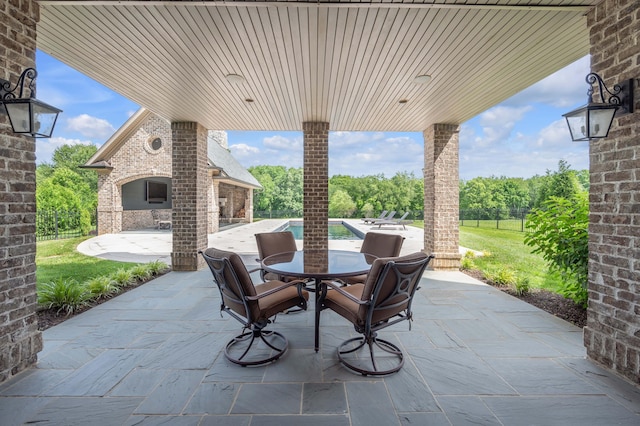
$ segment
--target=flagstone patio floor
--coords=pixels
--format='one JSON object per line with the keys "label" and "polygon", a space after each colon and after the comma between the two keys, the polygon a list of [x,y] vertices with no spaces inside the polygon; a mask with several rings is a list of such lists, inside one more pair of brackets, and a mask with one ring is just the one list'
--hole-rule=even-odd
{"label": "flagstone patio floor", "polygon": [[[271,327],[289,338],[289,351],[274,364],[247,369],[229,363],[223,355],[224,344],[241,331],[238,321],[219,314],[219,295],[207,268],[192,272],[171,272],[43,332],[45,349],[39,354],[37,366],[0,385],[0,423],[4,426],[27,424],[75,425],[330,425],[334,426],[421,425],[640,425],[640,388],[586,360],[581,329],[461,273],[427,271],[415,299],[411,331],[405,322],[383,330],[381,336],[401,346],[406,354],[405,365],[399,373],[383,378],[366,377],[349,372],[337,362],[336,344],[356,334],[348,322],[327,310],[322,313],[320,353],[313,352],[313,303],[307,312],[279,315]],[[251,266],[256,254],[244,253],[243,259]]]}

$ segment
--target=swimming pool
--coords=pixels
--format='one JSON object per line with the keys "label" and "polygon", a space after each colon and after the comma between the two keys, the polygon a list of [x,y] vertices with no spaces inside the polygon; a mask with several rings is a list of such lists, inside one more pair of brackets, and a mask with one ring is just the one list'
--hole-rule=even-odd
{"label": "swimming pool", "polygon": [[[331,222],[328,226],[328,240],[356,240],[364,238],[355,233],[341,222]],[[290,223],[281,230],[287,230],[293,233],[296,240],[303,240],[303,226],[301,222],[288,222]]]}

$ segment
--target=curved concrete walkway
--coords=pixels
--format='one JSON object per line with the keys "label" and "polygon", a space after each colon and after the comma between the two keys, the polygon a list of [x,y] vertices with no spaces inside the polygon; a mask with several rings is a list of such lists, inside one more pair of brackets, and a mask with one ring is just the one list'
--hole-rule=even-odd
{"label": "curved concrete walkway", "polygon": [[[116,234],[104,234],[85,241],[78,245],[78,251],[84,254],[110,260],[140,263],[145,263],[158,260],[171,264],[172,234],[171,230],[160,230],[150,229],[138,231],[127,231]],[[208,236],[208,246],[229,250],[242,254],[257,254],[257,249],[254,234],[276,230],[291,219],[267,219],[244,225],[230,227]],[[406,237],[400,254],[404,254],[422,250],[424,246],[424,234],[422,229],[410,226],[405,229],[400,226],[387,226],[380,228],[362,223],[360,219],[342,219],[347,223],[364,234],[369,231],[395,233]],[[329,240],[330,249],[359,250],[363,240]],[[302,248],[302,241],[298,241],[300,248]]]}

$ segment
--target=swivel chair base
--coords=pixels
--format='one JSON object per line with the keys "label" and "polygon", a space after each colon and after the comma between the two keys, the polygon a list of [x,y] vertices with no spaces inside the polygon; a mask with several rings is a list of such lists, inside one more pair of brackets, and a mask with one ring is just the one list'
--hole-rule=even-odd
{"label": "swivel chair base", "polygon": [[[404,366],[404,357],[402,351],[395,345],[387,341],[374,336],[367,339],[365,336],[360,336],[345,341],[338,347],[337,352],[340,363],[349,369],[365,376],[385,376],[399,371]],[[369,355],[363,354],[359,356],[355,352],[362,352],[366,344],[369,349]],[[377,359],[375,355],[376,349],[382,350],[381,354],[384,358],[383,360]],[[344,356],[351,354],[355,356]],[[379,368],[383,365],[383,369]]]}
{"label": "swivel chair base", "polygon": [[256,366],[270,363],[275,361],[281,357],[288,349],[288,340],[281,333],[274,331],[267,331],[260,329],[256,329],[244,333],[235,337],[227,343],[225,350],[225,355],[228,360],[243,367],[250,366]]}

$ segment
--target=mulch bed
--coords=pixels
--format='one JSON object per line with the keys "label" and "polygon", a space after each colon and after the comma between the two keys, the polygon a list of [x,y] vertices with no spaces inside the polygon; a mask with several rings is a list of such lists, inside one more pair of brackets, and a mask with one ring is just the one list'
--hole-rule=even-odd
{"label": "mulch bed", "polygon": [[[37,311],[38,323],[38,329],[42,331],[59,324],[94,307],[99,305],[111,299],[112,298],[101,298],[91,302],[87,305],[76,310],[72,313],[67,315],[65,312],[60,312],[56,309],[41,309]],[[162,272],[146,280],[141,281],[137,281],[120,290],[118,294],[112,297],[116,297],[121,294],[125,293],[138,287],[153,279],[170,272],[170,268],[163,272]]]}
{"label": "mulch bed", "polygon": [[549,313],[582,328],[586,325],[587,319],[587,310],[571,300],[566,298],[561,295],[545,290],[535,290],[523,295],[517,295],[511,288],[507,287],[498,286],[485,278],[481,271],[477,270],[463,270],[462,272],[470,276],[486,283]]}

